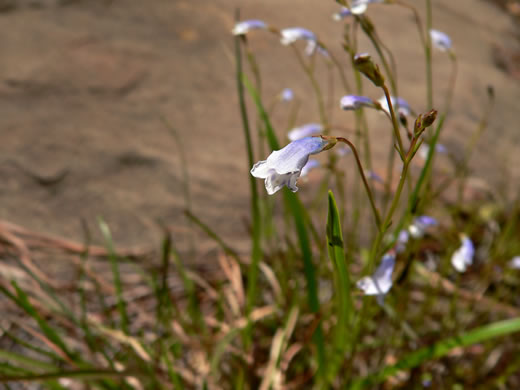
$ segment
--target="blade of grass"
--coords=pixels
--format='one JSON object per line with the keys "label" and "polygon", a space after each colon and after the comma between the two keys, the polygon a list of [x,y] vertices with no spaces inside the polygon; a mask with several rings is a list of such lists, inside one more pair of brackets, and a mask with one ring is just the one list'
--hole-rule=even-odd
{"label": "blade of grass", "polygon": [[514,318],[512,319],[495,322],[463,333],[457,336],[442,340],[428,347],[422,348],[400,359],[396,364],[387,366],[374,373],[362,378],[355,380],[351,385],[350,389],[372,388],[377,384],[382,382],[387,378],[396,374],[400,371],[412,369],[427,361],[437,359],[446,355],[455,348],[466,347],[482,342],[513,333],[520,332],[520,318]]}
{"label": "blade of grass", "polygon": [[329,258],[333,265],[335,289],[337,322],[335,328],[335,333],[333,342],[334,354],[329,372],[329,378],[333,379],[340,364],[345,355],[345,350],[348,340],[347,330],[351,322],[351,313],[353,313],[353,304],[351,294],[351,283],[347,269],[344,248],[344,244],[340,220],[340,216],[333,193],[329,190],[328,197],[327,239],[327,243]]}
{"label": "blade of grass", "polygon": [[[250,312],[257,298],[257,291],[258,265],[262,256],[261,239],[261,230],[262,232],[260,212],[259,199],[255,178],[248,174],[250,183],[251,197],[252,233],[252,243],[251,262],[248,272],[248,284],[246,296],[246,314]],[[235,43],[236,78],[241,115],[248,159],[248,171],[253,167],[254,159],[249,123],[244,95],[244,90],[242,80],[243,71],[242,70],[242,64],[240,40],[244,38],[236,35]]]}
{"label": "blade of grass", "polygon": [[[313,313],[317,314],[320,310],[320,306],[318,296],[317,281],[315,268],[312,259],[312,252],[306,226],[308,219],[303,205],[297,195],[284,187],[283,193],[285,206],[292,215],[294,220],[303,260],[304,266],[304,271],[307,284],[307,294],[309,307]],[[242,75],[242,80],[247,89],[254,101],[261,118],[265,126],[267,139],[270,147],[274,150],[280,149],[280,147],[268,115],[264,108],[259,95],[245,75]],[[312,337],[317,349],[318,377],[323,379],[326,372],[326,366],[324,338],[320,321]]]}
{"label": "blade of grass", "polygon": [[129,320],[126,308],[126,303],[123,298],[123,292],[119,269],[118,263],[119,259],[115,252],[111,233],[109,228],[102,218],[98,218],[98,224],[105,241],[109,256],[109,259],[111,263],[115,289],[116,289],[117,303],[118,310],[121,318],[121,328],[125,334],[129,334],[128,323],[129,325]]}
{"label": "blade of grass", "polygon": [[73,370],[69,371],[65,370],[54,372],[40,374],[20,375],[0,375],[0,383],[20,381],[37,382],[63,378],[67,378],[79,380],[92,380],[108,378],[115,378],[119,377],[121,378],[138,376],[138,372],[128,371],[121,371],[97,369],[90,370]]}

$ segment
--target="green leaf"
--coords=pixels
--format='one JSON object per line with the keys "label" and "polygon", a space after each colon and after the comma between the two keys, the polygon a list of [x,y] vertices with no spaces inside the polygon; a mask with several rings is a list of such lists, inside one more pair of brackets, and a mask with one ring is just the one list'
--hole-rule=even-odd
{"label": "green leaf", "polygon": [[396,374],[400,371],[414,368],[427,361],[437,359],[446,355],[455,348],[466,347],[495,338],[520,331],[520,318],[513,318],[515,319],[506,320],[493,323],[465,332],[458,336],[439,341],[431,346],[423,348],[403,357],[395,365],[386,366],[374,373],[354,381],[351,386],[350,389],[372,388],[377,384],[382,382],[387,378]]}
{"label": "green leaf", "polygon": [[337,322],[335,329],[333,345],[334,351],[334,358],[332,362],[332,366],[329,371],[331,378],[336,375],[336,371],[345,356],[345,350],[348,340],[348,332],[351,322],[351,315],[353,312],[353,304],[351,294],[351,283],[346,263],[344,248],[344,244],[339,213],[333,193],[329,190],[328,197],[327,239],[327,245],[329,257],[333,266],[334,276]]}

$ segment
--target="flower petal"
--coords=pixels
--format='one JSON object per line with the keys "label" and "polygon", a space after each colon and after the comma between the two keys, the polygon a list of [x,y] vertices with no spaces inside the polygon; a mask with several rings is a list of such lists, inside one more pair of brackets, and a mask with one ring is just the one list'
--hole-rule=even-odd
{"label": "flower petal", "polygon": [[452,42],[450,37],[446,34],[438,30],[432,29],[430,31],[430,35],[432,43],[432,45],[436,48],[441,51],[446,51],[450,50],[452,46]]}
{"label": "flower petal", "polygon": [[247,21],[243,21],[236,23],[232,31],[233,35],[243,35],[250,31],[250,30],[259,29],[266,29],[268,25],[264,22],[260,20],[245,20]]}
{"label": "flower petal", "polygon": [[292,141],[295,141],[307,137],[321,133],[323,130],[323,126],[318,123],[310,123],[292,129],[288,134],[288,138]]}

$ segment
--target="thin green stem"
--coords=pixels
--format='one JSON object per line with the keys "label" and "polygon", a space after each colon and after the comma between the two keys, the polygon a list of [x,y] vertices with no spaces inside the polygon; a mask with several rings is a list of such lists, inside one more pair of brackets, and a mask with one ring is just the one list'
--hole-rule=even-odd
{"label": "thin green stem", "polygon": [[364,172],[359,156],[355,147],[350,141],[345,138],[341,137],[336,137],[337,141],[342,142],[348,145],[352,151],[354,155],[363,183],[369,199],[376,223],[378,230],[382,230],[381,222],[381,218],[378,210],[377,209],[371,189],[365,176]]}
{"label": "thin green stem", "polygon": [[404,149],[400,133],[399,123],[397,119],[388,88],[384,84],[382,87],[386,98],[390,113],[392,121],[395,138],[397,139],[400,154],[403,155],[404,151]]}
{"label": "thin green stem", "polygon": [[432,48],[430,32],[432,28],[432,9],[431,0],[426,0],[426,30],[425,34],[426,40],[425,51],[426,69],[427,91],[427,109],[433,108],[433,86],[432,63]]}

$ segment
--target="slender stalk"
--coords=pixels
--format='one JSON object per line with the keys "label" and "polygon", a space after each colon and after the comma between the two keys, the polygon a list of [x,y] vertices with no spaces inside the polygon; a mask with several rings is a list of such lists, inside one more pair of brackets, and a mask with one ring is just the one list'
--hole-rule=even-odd
{"label": "slender stalk", "polygon": [[345,138],[341,137],[336,137],[337,141],[342,142],[348,145],[352,151],[354,155],[363,183],[369,199],[376,223],[378,230],[382,230],[381,222],[381,218],[378,210],[377,209],[371,189],[365,176],[364,172],[359,156],[355,147],[350,141]]}
{"label": "slender stalk", "polygon": [[396,116],[391,99],[391,97],[388,89],[385,84],[382,87],[386,98],[390,113],[392,121],[395,138],[396,138],[399,146],[399,151],[402,156],[404,152],[404,149],[400,133],[399,123]]}
{"label": "slender stalk", "polygon": [[432,28],[432,9],[431,0],[426,0],[426,33],[425,40],[426,44],[424,48],[425,50],[426,70],[427,92],[427,109],[433,108],[433,87],[432,64],[432,48],[430,32]]}
{"label": "slender stalk", "polygon": [[312,67],[306,65],[304,60],[301,55],[298,49],[294,46],[292,46],[297,59],[300,65],[308,77],[310,81],[316,97],[320,116],[320,120],[324,127],[326,132],[328,128],[328,123],[325,106],[322,93],[318,83],[314,75]]}

